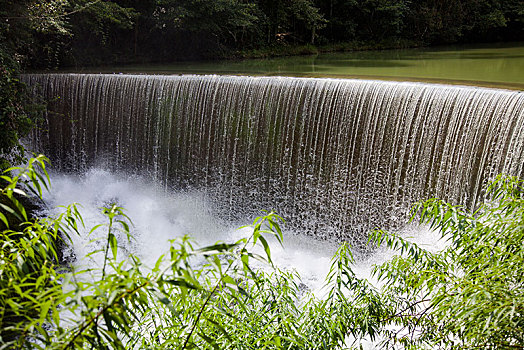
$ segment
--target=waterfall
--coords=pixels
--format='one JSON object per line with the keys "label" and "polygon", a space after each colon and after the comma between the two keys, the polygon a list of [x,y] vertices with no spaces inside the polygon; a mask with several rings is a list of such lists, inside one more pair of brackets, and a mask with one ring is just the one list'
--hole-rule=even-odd
{"label": "waterfall", "polygon": [[102,162],[109,168],[148,176],[168,187],[183,191],[201,190],[214,203],[221,214],[235,219],[260,213],[260,209],[276,210],[298,232],[336,240],[347,240],[357,246],[365,240],[365,230],[377,227],[393,227],[406,222],[406,214],[414,201],[435,196],[472,207],[482,199],[482,190],[488,179],[501,172],[524,176],[524,94],[520,92],[481,88],[400,82],[272,77],[42,74],[24,75],[24,80],[51,100],[45,121],[31,136],[31,147],[49,156],[54,166],[66,171],[81,171]]}

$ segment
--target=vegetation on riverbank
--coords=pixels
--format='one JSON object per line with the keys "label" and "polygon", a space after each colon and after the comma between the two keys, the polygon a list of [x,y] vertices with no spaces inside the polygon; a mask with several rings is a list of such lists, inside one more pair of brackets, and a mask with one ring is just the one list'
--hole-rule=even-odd
{"label": "vegetation on riverbank", "polygon": [[448,2],[396,0],[343,1],[339,0],[245,0],[114,0],[110,1],[92,0],[0,0],[0,49],[8,52],[26,67],[50,69],[63,66],[78,66],[120,63],[170,62],[178,60],[212,59],[228,57],[252,57],[299,54],[328,50],[354,50],[392,48],[478,42],[524,41],[524,5],[519,0],[464,0]]}
{"label": "vegetation on riverbank", "polygon": [[[524,182],[514,177],[499,176],[488,187],[489,200],[473,213],[435,199],[417,204],[413,210],[413,217],[439,231],[448,245],[442,251],[430,252],[395,234],[378,231],[371,234],[370,243],[396,250],[397,256],[373,269],[381,288],[354,274],[351,248],[343,244],[335,256],[326,284],[325,294],[314,296],[299,287],[299,277],[293,271],[282,271],[272,265],[270,248],[266,239],[270,235],[281,241],[280,218],[272,212],[254,220],[251,236],[229,243],[219,242],[211,246],[199,248],[187,237],[175,239],[168,250],[150,270],[135,256],[119,251],[118,237],[129,236],[131,224],[123,209],[113,204],[101,209],[108,220],[89,230],[104,230],[106,239],[99,243],[98,262],[85,269],[65,265],[59,261],[56,244],[58,237],[68,241],[68,235],[77,235],[84,221],[75,205],[67,207],[59,217],[29,220],[14,194],[34,193],[39,196],[49,184],[45,171],[46,158],[39,156],[26,167],[11,170],[17,175],[1,177],[8,184],[0,193],[11,205],[2,205],[2,213],[9,212],[19,220],[19,226],[1,230],[3,248],[0,252],[0,347],[61,349],[90,347],[104,349],[157,348],[205,348],[329,349],[357,347],[363,339],[378,341],[384,346],[459,348],[522,348],[524,344],[524,229]],[[263,261],[269,268],[261,269],[253,264],[254,260]],[[4,225],[8,223],[3,213],[0,218]]]}
{"label": "vegetation on riverbank", "polygon": [[37,104],[33,103],[33,99],[28,92],[26,85],[18,80],[20,68],[17,62],[0,48],[0,172],[9,167],[11,160],[20,162],[23,154],[23,148],[19,143],[19,139],[27,135],[33,126],[38,114]]}
{"label": "vegetation on riverbank", "polygon": [[218,56],[216,58],[231,59],[252,59],[290,56],[313,55],[323,53],[364,51],[377,50],[383,50],[400,49],[420,47],[422,43],[408,40],[394,40],[396,41],[376,42],[367,42],[358,41],[335,43],[316,45],[309,44],[301,45],[277,45],[269,47],[254,49],[235,50],[224,53],[222,57]]}

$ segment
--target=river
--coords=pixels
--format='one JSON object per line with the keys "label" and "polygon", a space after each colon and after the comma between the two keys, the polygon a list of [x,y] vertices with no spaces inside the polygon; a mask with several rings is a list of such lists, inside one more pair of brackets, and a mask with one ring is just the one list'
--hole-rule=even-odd
{"label": "river", "polygon": [[217,74],[314,77],[357,78],[404,81],[417,81],[504,88],[519,90],[524,90],[524,43],[512,43],[514,44],[462,46],[396,50],[326,53],[316,55],[284,57],[265,59],[234,60],[207,62],[183,62],[168,64],[156,64],[90,68],[86,69],[75,69],[74,72],[105,73],[160,74]]}

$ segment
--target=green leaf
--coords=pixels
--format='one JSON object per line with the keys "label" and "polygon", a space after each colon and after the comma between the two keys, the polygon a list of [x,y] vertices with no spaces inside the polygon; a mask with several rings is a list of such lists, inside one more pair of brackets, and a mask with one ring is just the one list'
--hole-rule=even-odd
{"label": "green leaf", "polygon": [[237,247],[238,245],[237,243],[231,244],[221,243],[217,243],[217,244],[201,248],[194,251],[196,253],[201,253],[218,252],[218,253],[222,252],[229,251],[233,248]]}
{"label": "green leaf", "polygon": [[173,285],[180,287],[189,289],[198,290],[200,289],[200,287],[189,282],[182,278],[172,278],[174,279],[169,279],[163,280],[166,282]]}
{"label": "green leaf", "polygon": [[118,249],[117,245],[117,241],[115,235],[111,233],[109,233],[108,236],[108,240],[112,251],[113,257],[115,260],[117,256],[117,249]]}
{"label": "green leaf", "polygon": [[215,326],[229,341],[233,341],[233,340],[229,334],[223,326],[218,322],[210,318],[206,318],[206,320]]}
{"label": "green leaf", "polygon": [[13,210],[13,209],[8,206],[4,205],[5,204],[0,203],[0,208],[1,208],[14,216],[20,221],[23,221],[21,216]]}
{"label": "green leaf", "polygon": [[116,221],[121,224],[124,231],[124,232],[129,233],[130,229],[129,231],[129,226],[125,221],[119,220],[120,221]]}
{"label": "green leaf", "polygon": [[270,247],[268,243],[264,237],[262,236],[259,237],[259,238],[263,246],[267,256],[268,260],[271,264],[273,263],[271,259],[271,254]]}
{"label": "green leaf", "polygon": [[170,299],[161,293],[155,290],[153,292],[158,300],[163,304],[166,305],[170,305],[171,303]]}
{"label": "green leaf", "polygon": [[206,335],[202,332],[197,333],[211,346],[216,350],[220,350],[220,348],[214,340],[210,337]]}
{"label": "green leaf", "polygon": [[0,211],[0,220],[2,220],[2,221],[6,227],[7,228],[9,228],[9,223],[6,216],[2,213]]}
{"label": "green leaf", "polygon": [[89,231],[88,236],[92,234],[94,232],[99,228],[106,225],[102,224],[99,224],[97,225],[96,225]]}

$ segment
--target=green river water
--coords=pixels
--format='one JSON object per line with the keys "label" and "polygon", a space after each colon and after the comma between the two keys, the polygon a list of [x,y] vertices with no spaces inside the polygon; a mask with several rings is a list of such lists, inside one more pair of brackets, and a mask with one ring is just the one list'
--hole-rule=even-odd
{"label": "green river water", "polygon": [[524,42],[494,46],[445,47],[441,48],[330,53],[307,56],[297,56],[266,59],[256,59],[232,61],[200,62],[184,62],[169,64],[137,65],[89,69],[89,72],[114,73],[182,74],[220,74],[315,77],[351,78],[410,81],[419,81],[496,87],[520,90],[524,90]]}

